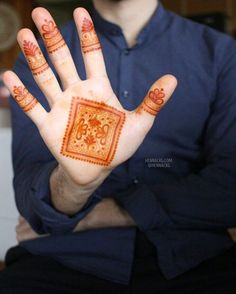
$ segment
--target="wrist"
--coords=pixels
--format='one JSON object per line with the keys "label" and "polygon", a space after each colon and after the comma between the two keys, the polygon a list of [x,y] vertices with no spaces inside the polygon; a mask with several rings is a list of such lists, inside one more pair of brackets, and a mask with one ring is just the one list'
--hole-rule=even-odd
{"label": "wrist", "polygon": [[80,211],[94,191],[95,191],[99,184],[94,182],[92,182],[86,185],[79,185],[72,180],[59,164],[54,170],[51,175],[50,179],[51,201],[54,207],[59,211],[68,215],[72,215]]}

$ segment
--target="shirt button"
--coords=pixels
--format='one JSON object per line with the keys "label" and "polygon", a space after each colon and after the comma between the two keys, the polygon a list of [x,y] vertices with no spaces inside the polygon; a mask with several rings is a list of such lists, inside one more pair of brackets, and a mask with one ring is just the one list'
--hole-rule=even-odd
{"label": "shirt button", "polygon": [[122,93],[124,98],[128,98],[129,94],[130,93],[126,90],[124,90],[123,93]]}
{"label": "shirt button", "polygon": [[120,34],[119,30],[117,29],[112,29],[111,32],[111,34],[115,36]]}
{"label": "shirt button", "polygon": [[138,178],[134,178],[133,181],[133,182],[136,186],[139,182],[139,179]]}
{"label": "shirt button", "polygon": [[127,48],[128,49],[124,49],[124,51],[123,51],[125,55],[129,55],[130,54],[130,50]]}

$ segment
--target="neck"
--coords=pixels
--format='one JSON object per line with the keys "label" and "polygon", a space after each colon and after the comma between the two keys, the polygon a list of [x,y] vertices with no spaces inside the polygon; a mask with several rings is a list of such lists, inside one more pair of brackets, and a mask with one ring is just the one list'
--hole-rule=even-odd
{"label": "neck", "polygon": [[98,12],[104,19],[108,21],[116,24],[120,26],[122,30],[127,42],[129,47],[135,45],[137,37],[140,32],[145,26],[147,24],[158,5],[158,0],[93,0],[94,6]]}

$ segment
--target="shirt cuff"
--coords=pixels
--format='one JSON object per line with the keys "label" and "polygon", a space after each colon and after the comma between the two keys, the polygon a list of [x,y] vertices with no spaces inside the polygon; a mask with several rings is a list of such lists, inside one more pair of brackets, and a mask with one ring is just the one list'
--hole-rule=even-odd
{"label": "shirt cuff", "polygon": [[154,193],[144,184],[135,184],[127,190],[119,194],[115,195],[115,199],[118,204],[125,209],[134,220],[139,229],[144,232],[152,229],[159,228],[163,226],[171,226],[173,225],[168,215],[162,206],[160,202]]}
{"label": "shirt cuff", "polygon": [[93,193],[89,198],[86,203],[83,207],[79,212],[72,216],[68,216],[60,212],[53,207],[51,203],[51,195],[49,183],[50,176],[52,172],[56,167],[58,163],[55,161],[43,165],[39,170],[33,181],[30,193],[32,208],[34,212],[41,221],[41,224],[33,229],[40,233],[48,233],[54,235],[58,235],[72,232],[75,227],[79,222],[82,219],[86,216],[101,199],[101,198],[98,194],[98,190]]}

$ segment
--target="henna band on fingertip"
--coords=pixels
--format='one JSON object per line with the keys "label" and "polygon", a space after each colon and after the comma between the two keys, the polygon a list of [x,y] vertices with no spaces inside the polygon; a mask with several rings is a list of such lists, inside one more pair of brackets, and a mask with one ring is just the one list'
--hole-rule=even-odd
{"label": "henna band on fingertip", "polygon": [[159,89],[160,88],[155,88],[154,90],[150,91],[146,97],[145,98],[141,106],[142,109],[150,114],[155,116],[161,109],[163,107],[165,94],[163,88]]}
{"label": "henna band on fingertip", "polygon": [[23,43],[23,50],[29,65],[33,75],[38,75],[42,73],[48,69],[49,67],[44,57],[42,52],[38,46],[33,43],[34,42],[24,40]]}
{"label": "henna band on fingertip", "polygon": [[43,38],[48,51],[51,54],[65,46],[66,44],[63,37],[60,32],[54,21],[45,19],[44,21],[45,23],[41,26],[42,34]]}
{"label": "henna band on fingertip", "polygon": [[101,46],[94,28],[92,21],[85,17],[83,20],[82,28],[81,33],[81,47],[84,54],[101,49]]}
{"label": "henna band on fingertip", "polygon": [[28,91],[24,86],[14,86],[13,90],[14,96],[14,97],[16,101],[25,113],[33,109],[38,102],[34,96],[30,93]]}

